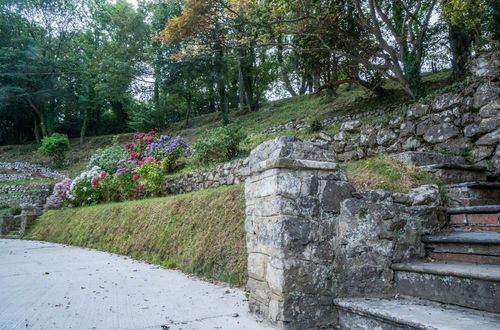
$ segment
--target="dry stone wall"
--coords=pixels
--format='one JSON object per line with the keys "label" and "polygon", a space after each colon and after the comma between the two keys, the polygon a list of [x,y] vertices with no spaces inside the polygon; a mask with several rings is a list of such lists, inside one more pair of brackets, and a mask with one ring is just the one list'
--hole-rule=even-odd
{"label": "dry stone wall", "polygon": [[411,106],[405,115],[397,116],[385,122],[364,124],[360,121],[351,121],[343,123],[340,132],[333,136],[322,135],[318,142],[328,145],[338,154],[339,160],[344,161],[356,160],[385,153],[396,153],[406,151],[419,151],[440,150],[459,153],[469,149],[472,162],[490,166],[498,171],[500,167],[500,94],[500,52],[482,54],[472,62],[471,69],[473,82],[461,91],[448,93],[440,95],[429,101]]}
{"label": "dry stone wall", "polygon": [[165,181],[163,185],[162,192],[165,195],[186,193],[188,192],[237,184],[243,183],[249,175],[248,158],[247,158],[220,165],[210,170],[202,172],[190,172],[177,177],[171,178]]}
{"label": "dry stone wall", "polygon": [[0,162],[0,171],[10,171],[22,173],[18,175],[27,175],[34,174],[42,177],[49,178],[55,180],[63,180],[67,177],[62,174],[52,170],[45,166],[37,164],[32,163],[14,162],[13,163],[7,162]]}

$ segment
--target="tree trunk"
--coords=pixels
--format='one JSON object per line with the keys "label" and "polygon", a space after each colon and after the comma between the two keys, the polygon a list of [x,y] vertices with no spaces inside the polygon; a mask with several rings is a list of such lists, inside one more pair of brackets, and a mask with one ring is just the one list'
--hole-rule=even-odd
{"label": "tree trunk", "polygon": [[190,116],[192,111],[192,97],[190,96],[186,96],[185,98],[187,103],[187,107],[185,119],[185,123],[184,125],[186,128],[189,127]]}
{"label": "tree trunk", "polygon": [[88,120],[88,110],[86,107],[84,111],[84,116],[80,132],[80,140],[79,138],[80,147],[83,147],[84,139],[86,132]]}
{"label": "tree trunk", "polygon": [[472,40],[466,32],[462,28],[450,24],[448,27],[449,33],[449,41],[451,49],[452,55],[452,67],[453,71],[452,76],[454,80],[459,81],[465,79],[467,72],[466,66],[467,62],[470,57],[470,48]]}
{"label": "tree trunk", "polygon": [[224,61],[224,51],[222,45],[218,45],[216,53],[217,82],[217,85],[219,97],[219,102],[220,110],[222,115],[222,119],[223,125],[227,125],[229,123],[228,112],[228,100],[226,90],[225,78]]}
{"label": "tree trunk", "polygon": [[34,125],[34,131],[35,139],[37,143],[40,143],[41,140],[40,137],[39,125],[36,116],[33,117]]}
{"label": "tree trunk", "polygon": [[112,108],[114,113],[115,113],[117,120],[118,124],[117,122],[116,132],[122,132],[125,130],[126,126],[127,115],[125,110],[124,105],[121,101],[110,101],[111,108]]}

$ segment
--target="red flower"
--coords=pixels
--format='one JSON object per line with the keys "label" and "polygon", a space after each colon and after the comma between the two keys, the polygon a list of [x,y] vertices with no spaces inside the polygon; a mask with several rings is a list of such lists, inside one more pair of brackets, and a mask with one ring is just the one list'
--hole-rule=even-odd
{"label": "red flower", "polygon": [[148,136],[152,136],[156,134],[157,133],[153,130],[149,131],[147,134]]}
{"label": "red flower", "polygon": [[144,161],[139,161],[138,164],[140,166],[144,164]]}
{"label": "red flower", "polygon": [[159,159],[157,162],[157,165],[161,165],[162,163],[161,159],[160,161]]}
{"label": "red flower", "polygon": [[132,178],[135,182],[136,181],[140,178],[140,175],[136,173],[136,174],[133,175]]}
{"label": "red flower", "polygon": [[96,177],[91,180],[91,185],[95,188],[99,187],[98,186],[99,178]]}
{"label": "red flower", "polygon": [[138,191],[141,192],[143,191],[145,187],[143,186],[145,185],[140,184],[138,187]]}
{"label": "red flower", "polygon": [[108,172],[104,171],[100,173],[100,179],[104,179],[106,177],[107,173]]}
{"label": "red flower", "polygon": [[147,144],[149,145],[150,144],[154,141],[154,137],[147,137],[143,138],[143,141]]}

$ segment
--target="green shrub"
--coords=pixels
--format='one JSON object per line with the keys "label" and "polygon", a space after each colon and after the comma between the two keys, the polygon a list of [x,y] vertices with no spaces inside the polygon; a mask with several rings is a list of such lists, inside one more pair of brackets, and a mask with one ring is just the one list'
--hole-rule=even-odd
{"label": "green shrub", "polygon": [[94,166],[98,166],[101,170],[106,171],[111,173],[115,173],[118,168],[123,167],[117,163],[122,160],[127,159],[128,155],[125,149],[120,146],[116,145],[106,148],[102,149],[98,149],[91,157],[89,165],[89,168],[93,168]]}
{"label": "green shrub", "polygon": [[313,119],[309,124],[309,131],[312,132],[318,132],[322,130],[323,126],[322,122],[318,119]]}
{"label": "green shrub", "polygon": [[161,192],[161,188],[165,177],[165,168],[164,170],[165,163],[159,164],[155,162],[146,162],[142,165],[137,167],[135,173],[137,173],[139,176],[138,182],[141,184],[140,189],[142,193],[143,191],[146,195],[153,196],[159,196]]}
{"label": "green shrub", "polygon": [[208,132],[206,139],[201,140],[193,145],[194,151],[194,156],[195,161],[201,164],[207,164],[217,162],[226,161],[238,155],[239,151],[239,143],[243,140],[244,136],[238,129],[232,128],[226,126],[214,129]]}
{"label": "green shrub", "polygon": [[55,133],[50,136],[42,138],[42,144],[38,150],[42,155],[52,158],[54,162],[57,167],[62,167],[65,159],[66,154],[69,149],[69,141],[67,135]]}

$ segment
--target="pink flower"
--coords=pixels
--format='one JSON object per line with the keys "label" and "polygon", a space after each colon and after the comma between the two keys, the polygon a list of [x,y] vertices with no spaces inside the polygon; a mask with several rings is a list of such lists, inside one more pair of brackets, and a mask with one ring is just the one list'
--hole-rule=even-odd
{"label": "pink flower", "polygon": [[138,164],[140,166],[144,164],[144,161],[139,161]]}
{"label": "pink flower", "polygon": [[100,179],[104,179],[108,173],[105,171],[104,171],[100,173]]}
{"label": "pink flower", "polygon": [[140,178],[140,175],[136,173],[136,174],[133,175],[132,178],[135,182],[136,181]]}
{"label": "pink flower", "polygon": [[156,134],[157,133],[153,130],[149,131],[147,134],[148,136],[152,136]]}
{"label": "pink flower", "polygon": [[160,161],[159,159],[157,162],[157,165],[161,165],[162,163],[161,159]]}
{"label": "pink flower", "polygon": [[132,152],[131,152],[129,156],[130,160],[134,160],[135,159],[140,158],[140,155],[134,151]]}
{"label": "pink flower", "polygon": [[148,145],[150,144],[154,141],[154,137],[146,137],[144,139],[143,137],[143,141]]}
{"label": "pink flower", "polygon": [[141,192],[143,191],[145,187],[143,186],[145,185],[140,184],[138,187],[138,191]]}
{"label": "pink flower", "polygon": [[93,178],[91,181],[91,185],[95,188],[99,187],[98,186],[99,178],[97,177]]}
{"label": "pink flower", "polygon": [[134,135],[134,140],[138,140],[142,139],[145,135],[144,133],[140,134],[136,133]]}
{"label": "pink flower", "polygon": [[127,149],[132,149],[133,148],[133,144],[132,143],[128,143],[123,146]]}

